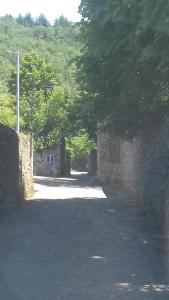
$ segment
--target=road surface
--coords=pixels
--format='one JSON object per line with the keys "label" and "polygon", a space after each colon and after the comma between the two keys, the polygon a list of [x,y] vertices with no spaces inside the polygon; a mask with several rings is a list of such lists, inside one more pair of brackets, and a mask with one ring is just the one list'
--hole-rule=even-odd
{"label": "road surface", "polygon": [[103,192],[101,188],[90,185],[90,178],[86,175],[77,175],[70,178],[62,178],[58,179],[36,177],[36,193],[33,199],[19,206],[15,211],[0,222],[0,300],[109,300],[113,299],[120,300],[141,300],[169,299],[168,262],[167,242],[159,241],[150,228],[146,225],[138,212],[131,206],[126,204],[125,199],[115,193],[109,191]]}

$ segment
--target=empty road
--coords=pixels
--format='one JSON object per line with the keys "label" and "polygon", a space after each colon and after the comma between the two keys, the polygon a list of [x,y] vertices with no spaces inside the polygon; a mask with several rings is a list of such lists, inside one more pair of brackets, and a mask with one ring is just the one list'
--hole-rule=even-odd
{"label": "empty road", "polygon": [[11,214],[0,220],[0,300],[109,300],[113,299],[122,300],[141,300],[169,299],[168,262],[168,247],[167,236],[154,235],[152,230],[134,206],[128,205],[122,197],[108,189],[103,190],[90,184],[90,178],[86,175],[76,175],[69,178],[49,178],[35,177],[36,194],[33,199],[22,204]]}

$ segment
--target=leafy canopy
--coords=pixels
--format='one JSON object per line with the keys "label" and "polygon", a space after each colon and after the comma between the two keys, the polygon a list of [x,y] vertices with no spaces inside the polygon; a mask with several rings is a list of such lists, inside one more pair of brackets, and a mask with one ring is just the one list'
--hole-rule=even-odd
{"label": "leafy canopy", "polygon": [[96,0],[81,0],[80,11],[82,15],[81,28],[81,39],[84,45],[80,61],[81,71],[81,87],[90,96],[90,100],[93,104],[93,115],[97,116],[98,121],[106,120],[107,127],[112,128],[120,134],[130,135],[134,135],[148,127],[156,126],[167,115],[169,107],[169,99],[168,95],[169,83],[168,79],[169,71],[169,47],[168,12],[169,4],[165,1],[145,0],[141,1],[129,0],[108,0],[104,1]]}
{"label": "leafy canopy", "polygon": [[[75,79],[77,71],[75,59],[80,50],[80,43],[77,38],[79,34],[79,26],[72,23],[63,16],[56,20],[54,25],[49,24],[45,17],[41,15],[35,21],[29,13],[24,16],[20,15],[16,19],[11,16],[0,17],[0,78],[8,85],[10,92],[4,96],[13,100],[4,100],[5,106],[5,116],[3,119],[8,119],[8,124],[13,127],[15,122],[15,98],[16,84],[15,63],[15,56],[12,51],[20,50],[21,56],[21,64],[20,77],[21,81],[20,94],[21,130],[27,132],[34,131],[35,147],[41,149],[49,145],[69,139],[79,134],[81,128],[90,128],[90,135],[94,135],[92,115],[88,110],[87,97],[85,92],[77,90],[78,84]],[[45,93],[44,85],[49,82],[52,86],[52,91]],[[2,119],[2,105],[1,107],[1,119]],[[13,65],[13,71],[10,70]]]}
{"label": "leafy canopy", "polygon": [[82,129],[77,133],[78,134],[70,139],[67,139],[67,146],[66,148],[68,152],[71,156],[75,158],[79,158],[84,157],[90,154],[91,150],[94,149],[95,145],[94,141],[91,139],[90,138],[88,134],[85,129]]}
{"label": "leafy canopy", "polygon": [[9,92],[6,86],[4,81],[0,81],[0,123],[11,127],[14,128],[16,123],[15,108],[15,97],[11,94]]}
{"label": "leafy canopy", "polygon": [[[53,86],[56,82],[56,76],[52,70],[52,66],[49,64],[44,63],[44,62],[37,53],[32,51],[25,55],[25,57],[21,60],[20,77],[20,106],[21,118],[23,119],[22,130],[29,132],[34,132],[36,136],[42,129],[46,121],[46,111],[47,105],[45,89],[46,84]],[[14,69],[10,79],[9,84],[11,91],[14,95],[16,92],[16,74]]]}

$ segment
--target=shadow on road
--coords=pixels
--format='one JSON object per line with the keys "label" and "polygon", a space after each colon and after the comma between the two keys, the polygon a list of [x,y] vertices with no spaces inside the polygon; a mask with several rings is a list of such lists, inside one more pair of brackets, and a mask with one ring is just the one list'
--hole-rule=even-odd
{"label": "shadow on road", "polygon": [[[169,299],[168,264],[168,259],[164,245],[159,244],[151,229],[145,227],[140,216],[133,210],[116,194],[111,195],[107,193],[107,197],[102,193],[99,198],[94,196],[98,189],[90,186],[90,178],[85,176],[81,179],[73,176],[69,179],[53,179],[37,178],[36,182],[43,190],[48,186],[46,192],[49,196],[44,199],[38,197],[23,204],[7,219],[0,225],[0,263],[1,271],[0,290],[2,299],[15,300],[54,300],[109,300],[113,299],[120,300],[165,300]],[[73,197],[69,194],[73,187],[81,189],[81,197]],[[66,188],[62,198],[56,195],[54,199],[53,195],[55,188]],[[88,190],[93,189],[93,196],[85,197],[85,189],[87,185]]]}
{"label": "shadow on road", "polygon": [[71,184],[74,188],[79,187],[86,187],[90,186],[90,181],[91,177],[86,173],[75,173],[77,174],[72,174],[71,176],[63,178],[64,177],[59,178],[51,177],[45,177],[35,176],[34,179],[34,183],[37,184],[48,186],[58,187],[61,186],[69,186],[70,188]]}

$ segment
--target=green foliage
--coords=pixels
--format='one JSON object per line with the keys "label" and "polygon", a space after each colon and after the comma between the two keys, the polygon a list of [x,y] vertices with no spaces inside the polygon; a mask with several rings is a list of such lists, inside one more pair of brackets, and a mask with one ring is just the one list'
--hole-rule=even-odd
{"label": "green foliage", "polygon": [[4,82],[0,82],[0,123],[1,123],[5,125],[9,126],[13,128],[15,127],[16,120],[15,113],[14,104],[15,106],[15,97],[14,97],[8,92],[7,87],[6,87]]}
{"label": "green foliage", "polygon": [[[53,26],[47,26],[43,22],[43,16],[37,20],[32,20],[30,13],[25,16],[20,16],[16,19],[11,16],[0,17],[0,78],[8,82],[10,91],[15,95],[16,85],[15,62],[15,55],[13,51],[19,50],[21,59],[21,114],[23,118],[22,128],[26,131],[31,130],[45,132],[47,136],[51,130],[54,131],[52,123],[59,124],[52,113],[51,116],[52,122],[46,120],[48,110],[47,106],[49,103],[45,102],[44,86],[46,82],[51,83],[53,87],[56,85],[64,90],[65,95],[65,99],[70,98],[69,110],[73,113],[73,105],[77,90],[75,79],[76,67],[74,59],[79,51],[79,43],[77,39],[79,28],[62,16],[58,20]],[[49,104],[55,106],[50,102],[55,100],[50,99]],[[54,94],[55,89],[52,90]],[[61,115],[60,109],[59,114]],[[58,120],[58,111],[57,118]]]}
{"label": "green foliage", "polygon": [[71,138],[67,138],[67,144],[66,148],[68,152],[71,156],[75,158],[79,158],[84,157],[90,154],[91,150],[95,148],[95,144],[93,140],[89,138],[89,136],[85,129],[81,129],[77,134],[77,135]]}
{"label": "green foliage", "polygon": [[33,26],[34,24],[34,20],[31,15],[32,14],[28,13],[24,16],[23,17],[20,13],[19,15],[16,19],[17,23],[18,23],[24,26]]}
{"label": "green foliage", "polygon": [[[70,89],[58,84],[57,74],[53,72],[52,66],[50,64],[46,64],[40,56],[35,52],[28,52],[22,59],[20,73],[20,82],[21,86],[20,93],[20,111],[22,120],[23,120],[21,128],[22,131],[34,133],[34,144],[36,149],[41,149],[54,144],[63,142],[64,139],[70,135],[73,136],[77,130],[78,126],[76,118],[76,106],[77,99],[75,89]],[[11,74],[11,78],[9,84],[12,93],[16,94],[16,76],[15,71]],[[52,89],[45,93],[45,88],[46,82]],[[84,144],[85,140],[83,142],[83,147],[89,147],[89,141]],[[85,135],[78,138],[87,138],[87,134]]]}
{"label": "green foliage", "polygon": [[46,62],[51,63],[53,67],[55,72],[59,74],[60,83],[64,83],[68,85],[71,80],[67,75],[68,69],[71,72],[72,65],[70,63],[76,56],[79,52],[79,44],[77,40],[78,32],[78,27],[70,22],[65,20],[66,26],[64,24],[60,25],[60,21],[56,24],[52,26],[46,26],[42,24],[44,22],[39,22],[39,24],[32,23],[32,18],[30,14],[25,15],[27,16],[20,16],[16,19],[10,16],[0,17],[0,77],[5,79],[10,76],[11,68],[13,66],[15,66],[15,55],[11,52],[19,50],[22,58],[28,52],[35,50],[42,58]]}
{"label": "green foliage", "polygon": [[151,0],[147,1],[123,0],[106,0],[104,3],[98,0],[81,0],[80,11],[82,15],[81,28],[81,39],[83,43],[82,54],[80,61],[81,72],[80,81],[81,89],[86,91],[89,96],[93,106],[93,115],[96,115],[99,122],[105,119],[108,127],[118,131],[118,133],[128,135],[134,135],[148,127],[154,126],[160,122],[168,112],[169,108],[169,100],[167,93],[169,83],[168,79],[169,71],[169,47],[168,12],[169,4],[163,0],[159,1]]}
{"label": "green foliage", "polygon": [[[94,131],[90,125],[94,123],[91,120],[91,114],[88,109],[88,102],[85,91],[77,91],[76,75],[77,69],[75,62],[75,58],[80,52],[80,43],[77,39],[79,32],[79,27],[68,20],[63,16],[56,20],[54,25],[50,25],[43,14],[34,21],[32,17],[29,13],[24,16],[19,15],[17,19],[10,16],[0,17],[0,78],[3,78],[8,84],[10,92],[13,94],[12,99],[15,99],[16,87],[16,72],[14,51],[19,50],[21,55],[20,72],[20,98],[21,130],[34,133],[34,143],[36,149],[42,149],[57,142],[64,144],[66,138],[67,141],[69,136],[81,135],[77,138],[83,140],[84,148],[89,149],[90,145],[85,142],[86,134],[79,133],[80,128],[91,127],[90,136]],[[44,89],[45,83],[53,85],[52,91],[45,93]],[[6,120],[13,120],[6,107]],[[9,107],[15,115],[14,104],[10,102]]]}
{"label": "green foliage", "polygon": [[56,85],[53,89],[51,94],[46,103],[46,122],[43,129],[37,139],[36,148],[43,148],[50,145],[63,141],[63,139],[76,135],[77,131],[80,127],[77,120],[77,116],[76,107],[77,99],[73,93],[70,93],[61,86]]}
{"label": "green foliage", "polygon": [[[29,132],[34,132],[35,136],[41,131],[46,121],[46,117],[47,101],[48,96],[45,92],[45,83],[49,84],[52,86],[56,84],[56,75],[53,73],[51,64],[46,64],[36,52],[30,52],[25,55],[21,62],[20,75],[20,106],[21,118],[23,119],[22,130]],[[9,86],[11,90],[11,92],[16,93],[16,75],[15,71],[11,74],[11,78],[9,82]]]}
{"label": "green foliage", "polygon": [[42,14],[36,19],[35,24],[36,25],[45,26],[49,26],[50,24],[48,20],[47,19],[44,14]]}
{"label": "green foliage", "polygon": [[69,100],[65,97],[65,92],[62,86],[55,86],[52,91],[51,95],[48,98],[46,102],[46,110],[44,115],[46,116],[46,121],[44,125],[43,129],[40,133],[38,138],[36,148],[40,147],[43,148],[61,141],[62,138],[69,134],[70,130],[70,124],[68,108],[69,104]]}
{"label": "green foliage", "polygon": [[72,25],[72,21],[71,23],[67,18],[66,19],[63,15],[59,17],[59,20],[58,18],[54,20],[56,21],[54,23],[55,25],[56,26],[60,25],[63,26],[67,26]]}

